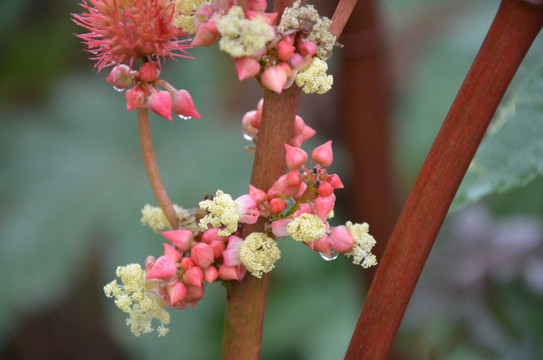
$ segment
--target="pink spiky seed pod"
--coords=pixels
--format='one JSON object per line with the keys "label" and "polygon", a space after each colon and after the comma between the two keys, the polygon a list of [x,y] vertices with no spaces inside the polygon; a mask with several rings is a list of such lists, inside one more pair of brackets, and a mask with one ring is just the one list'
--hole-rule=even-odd
{"label": "pink spiky seed pod", "polygon": [[96,61],[95,67],[99,70],[109,66],[127,63],[131,69],[135,59],[142,58],[151,60],[155,57],[159,64],[161,58],[183,56],[187,57],[186,48],[191,46],[184,43],[188,40],[178,40],[179,37],[187,34],[173,24],[173,19],[175,10],[173,2],[168,0],[83,0],[81,5],[87,12],[80,14],[73,14],[73,21],[78,25],[88,30],[88,33],[77,35],[87,47],[87,51],[95,55],[90,59]]}

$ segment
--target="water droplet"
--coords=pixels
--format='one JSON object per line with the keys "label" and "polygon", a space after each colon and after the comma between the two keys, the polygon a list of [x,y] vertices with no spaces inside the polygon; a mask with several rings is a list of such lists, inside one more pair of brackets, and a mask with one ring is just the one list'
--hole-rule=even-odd
{"label": "water droplet", "polygon": [[319,253],[322,258],[327,261],[331,261],[335,260],[338,256],[338,253],[331,249],[331,254],[330,258],[327,254],[320,252]]}
{"label": "water droplet", "polygon": [[118,92],[121,92],[125,90],[124,88],[120,88],[115,86],[113,86],[113,89]]}
{"label": "water droplet", "polygon": [[192,117],[190,116],[178,115],[180,119],[186,120],[190,120]]}
{"label": "water droplet", "polygon": [[246,132],[242,132],[244,133],[242,134],[244,139],[248,141],[253,141],[253,139],[254,139],[252,135]]}

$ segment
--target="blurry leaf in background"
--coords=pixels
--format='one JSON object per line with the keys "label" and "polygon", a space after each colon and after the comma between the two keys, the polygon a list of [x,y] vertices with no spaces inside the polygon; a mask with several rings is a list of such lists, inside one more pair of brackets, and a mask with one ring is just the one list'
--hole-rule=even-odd
{"label": "blurry leaf in background", "polygon": [[524,74],[524,80],[509,92],[508,98],[499,108],[470,166],[453,203],[454,208],[458,208],[464,204],[474,202],[492,193],[502,193],[517,187],[525,186],[537,176],[543,174],[543,66],[539,65],[528,74]]}

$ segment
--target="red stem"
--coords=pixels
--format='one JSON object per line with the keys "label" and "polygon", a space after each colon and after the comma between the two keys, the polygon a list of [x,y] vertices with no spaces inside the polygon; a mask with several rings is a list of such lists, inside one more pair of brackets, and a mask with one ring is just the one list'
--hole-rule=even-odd
{"label": "red stem", "polygon": [[144,160],[148,175],[154,194],[172,229],[178,229],[178,223],[174,209],[166,191],[160,176],[155,157],[152,142],[149,119],[149,114],[148,109],[145,108],[141,109],[137,109],[139,130],[140,134],[140,139]]}
{"label": "red stem", "polygon": [[543,24],[543,1],[503,0],[485,40],[439,132],[403,209],[371,286],[346,355],[346,359],[386,359],[388,353],[412,293],[434,241],[456,192],[494,113],[518,67]]}

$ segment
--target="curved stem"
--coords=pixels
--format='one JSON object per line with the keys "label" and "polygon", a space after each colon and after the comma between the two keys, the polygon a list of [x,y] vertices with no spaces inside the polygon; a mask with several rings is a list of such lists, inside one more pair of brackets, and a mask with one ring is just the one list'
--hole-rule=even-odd
{"label": "curved stem", "polygon": [[543,25],[543,1],[536,1],[541,6],[536,6],[535,1],[502,0],[499,10],[472,66],[438,134],[404,207],[392,234],[368,294],[346,355],[346,359],[386,359],[391,345],[419,276],[450,205],[491,119],[509,84],[531,44]]}
{"label": "curved stem", "polygon": [[148,175],[154,194],[172,229],[178,229],[178,223],[174,209],[166,191],[160,176],[155,157],[152,142],[149,119],[149,114],[148,109],[144,108],[145,109],[137,109],[140,139],[144,160]]}

